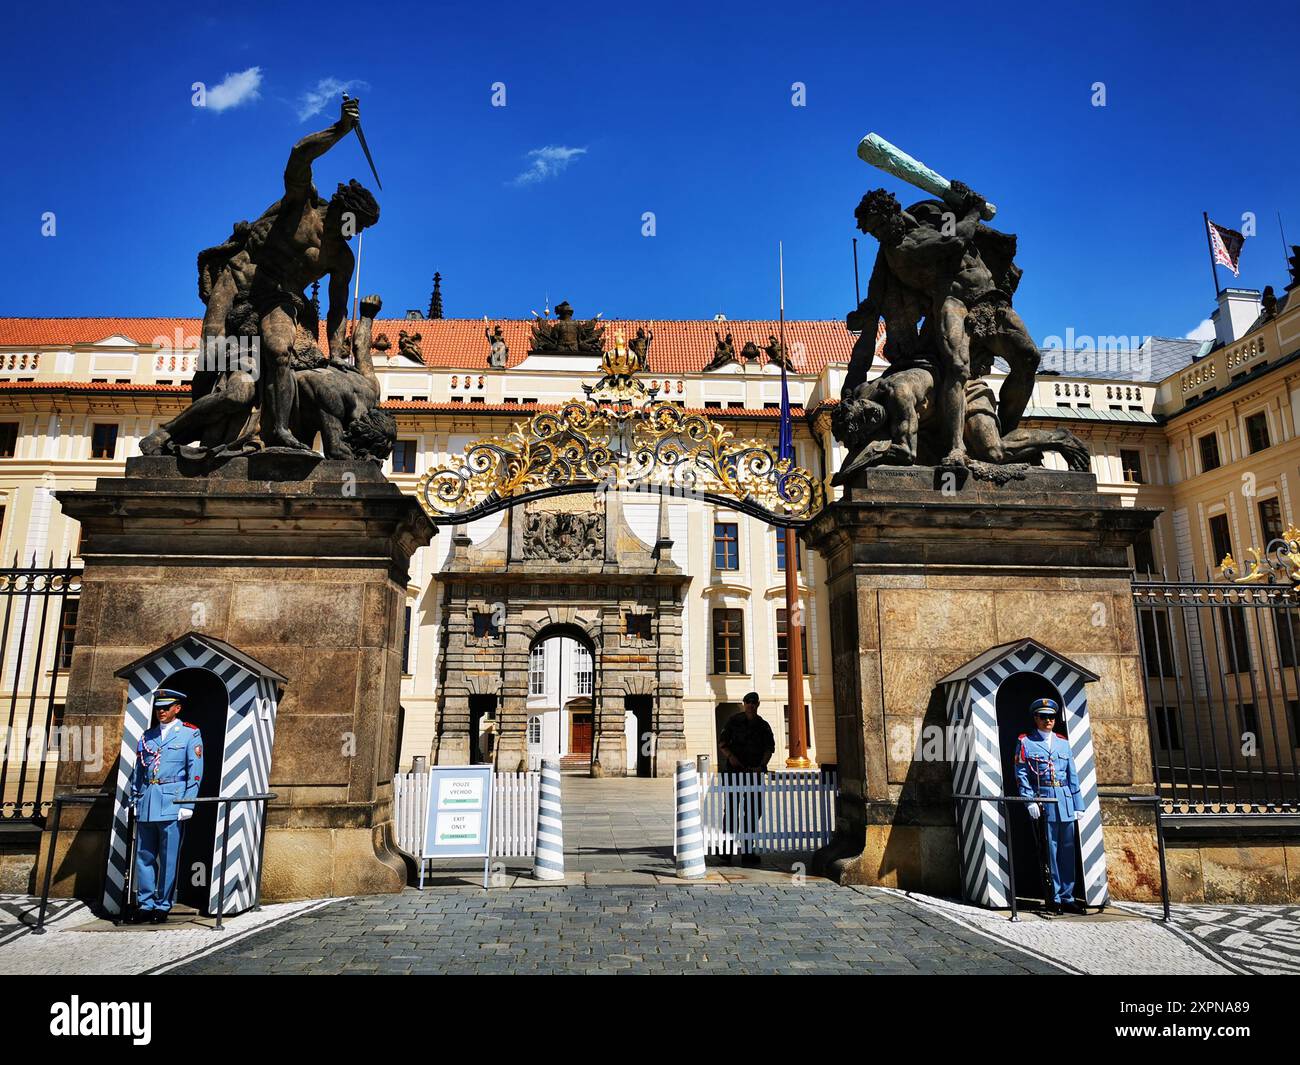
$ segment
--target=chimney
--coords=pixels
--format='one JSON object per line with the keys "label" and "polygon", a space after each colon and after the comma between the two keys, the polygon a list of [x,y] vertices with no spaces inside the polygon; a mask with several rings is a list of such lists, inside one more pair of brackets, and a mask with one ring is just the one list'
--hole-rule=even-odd
{"label": "chimney", "polygon": [[1211,316],[1215,328],[1217,342],[1222,345],[1230,344],[1242,337],[1256,320],[1261,312],[1261,294],[1257,289],[1223,288],[1218,297],[1218,307]]}

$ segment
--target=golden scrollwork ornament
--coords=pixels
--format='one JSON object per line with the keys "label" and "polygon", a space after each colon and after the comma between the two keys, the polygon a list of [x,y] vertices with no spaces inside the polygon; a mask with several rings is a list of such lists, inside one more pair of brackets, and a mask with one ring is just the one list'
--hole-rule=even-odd
{"label": "golden scrollwork ornament", "polygon": [[508,434],[481,438],[448,463],[429,469],[417,484],[417,497],[425,512],[438,524],[460,523],[490,514],[529,498],[570,492],[642,489],[715,499],[780,526],[808,523],[826,504],[823,481],[756,439],[738,439],[722,425],[669,402],[656,401],[636,377],[641,360],[616,338],[615,349],[604,358],[602,381],[587,389],[587,400],[571,399],[554,412],[544,411],[516,424]]}

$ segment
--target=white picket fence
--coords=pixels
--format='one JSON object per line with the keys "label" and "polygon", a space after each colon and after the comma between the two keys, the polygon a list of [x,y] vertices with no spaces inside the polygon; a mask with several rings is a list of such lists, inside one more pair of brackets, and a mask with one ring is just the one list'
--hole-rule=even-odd
{"label": "white picket fence", "polygon": [[700,779],[700,804],[706,854],[776,853],[814,850],[830,842],[834,830],[837,783],[836,775],[815,769],[757,773],[701,774]]}
{"label": "white picket fence", "polygon": [[[491,818],[490,851],[492,857],[532,857],[535,853],[540,774],[536,772],[495,773]],[[422,849],[429,794],[430,773],[397,774],[394,778],[394,814],[396,842],[399,848],[418,860]]]}

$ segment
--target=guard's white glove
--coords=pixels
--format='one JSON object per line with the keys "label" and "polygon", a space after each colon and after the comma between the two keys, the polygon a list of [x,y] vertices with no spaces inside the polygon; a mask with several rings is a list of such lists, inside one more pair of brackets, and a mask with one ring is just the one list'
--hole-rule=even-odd
{"label": "guard's white glove", "polygon": [[185,821],[189,819],[193,816],[193,810],[188,807],[179,807],[177,813],[178,821]]}
{"label": "guard's white glove", "polygon": [[1036,803],[1029,803],[1026,808],[1032,820],[1040,819],[1041,811],[1040,805]]}
{"label": "guard's white glove", "polygon": [[1083,816],[1083,811],[1078,809],[1075,813],[1074,819],[1077,821],[1081,821]]}

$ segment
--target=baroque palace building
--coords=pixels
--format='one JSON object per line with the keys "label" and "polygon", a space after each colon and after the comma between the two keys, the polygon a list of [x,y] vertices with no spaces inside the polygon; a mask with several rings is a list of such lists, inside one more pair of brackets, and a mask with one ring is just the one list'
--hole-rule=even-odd
{"label": "baroque palace building", "polygon": [[[749,689],[757,690],[783,756],[787,743],[783,542],[774,529],[739,512],[691,498],[572,496],[550,501],[519,517],[501,514],[440,532],[413,560],[407,598],[400,765],[422,755],[445,761],[488,758],[495,742],[495,705],[502,685],[527,692],[529,760],[551,753],[584,765],[610,726],[600,720],[602,679],[595,675],[593,638],[618,659],[627,681],[615,710],[626,721],[626,771],[654,772],[653,749],[636,739],[671,718],[676,756],[717,755],[718,731]],[[1257,293],[1227,289],[1220,297],[1214,342],[1153,338],[1125,350],[1047,350],[1025,423],[1065,426],[1087,442],[1100,488],[1129,504],[1161,508],[1153,536],[1137,544],[1135,568],[1202,580],[1224,555],[1263,545],[1290,523],[1300,470],[1300,301],[1294,287],[1262,312]],[[78,526],[59,511],[56,490],[93,487],[97,476],[119,476],[143,436],[187,406],[198,319],[7,318],[0,320],[0,545],[6,565],[80,564]],[[425,470],[449,461],[479,437],[507,433],[518,421],[577,396],[601,375],[595,355],[529,354],[530,322],[500,321],[509,352],[505,367],[492,365],[482,320],[422,319],[413,311],[404,319],[379,319],[376,365],[400,440],[385,472],[412,493]],[[607,323],[606,336],[645,327],[655,334],[643,380],[666,399],[776,447],[781,381],[779,369],[762,351],[777,322],[711,320]],[[494,660],[504,677],[470,677],[474,652],[500,639],[494,605],[521,577],[493,580],[512,521],[585,533],[579,517],[609,507],[603,559],[612,572],[609,600],[597,606],[572,602],[563,585],[540,591],[523,643]],[[845,457],[829,427],[854,338],[839,321],[792,321],[786,328],[797,462],[827,480]],[[809,756],[824,765],[837,761],[824,564],[811,550],[796,559],[804,605]],[[11,649],[3,677],[3,708],[11,734],[41,720],[52,671],[19,669]],[[36,635],[58,658],[69,648],[77,617],[73,598],[57,620]],[[667,544],[676,576],[650,578],[649,560]],[[718,333],[734,337],[734,359],[716,359]],[[650,709],[643,701],[657,691],[679,705]],[[599,630],[582,624],[587,608],[603,612]],[[61,675],[48,700],[59,715]],[[1294,744],[1299,721],[1284,722]],[[741,354],[751,340],[758,357]]]}

